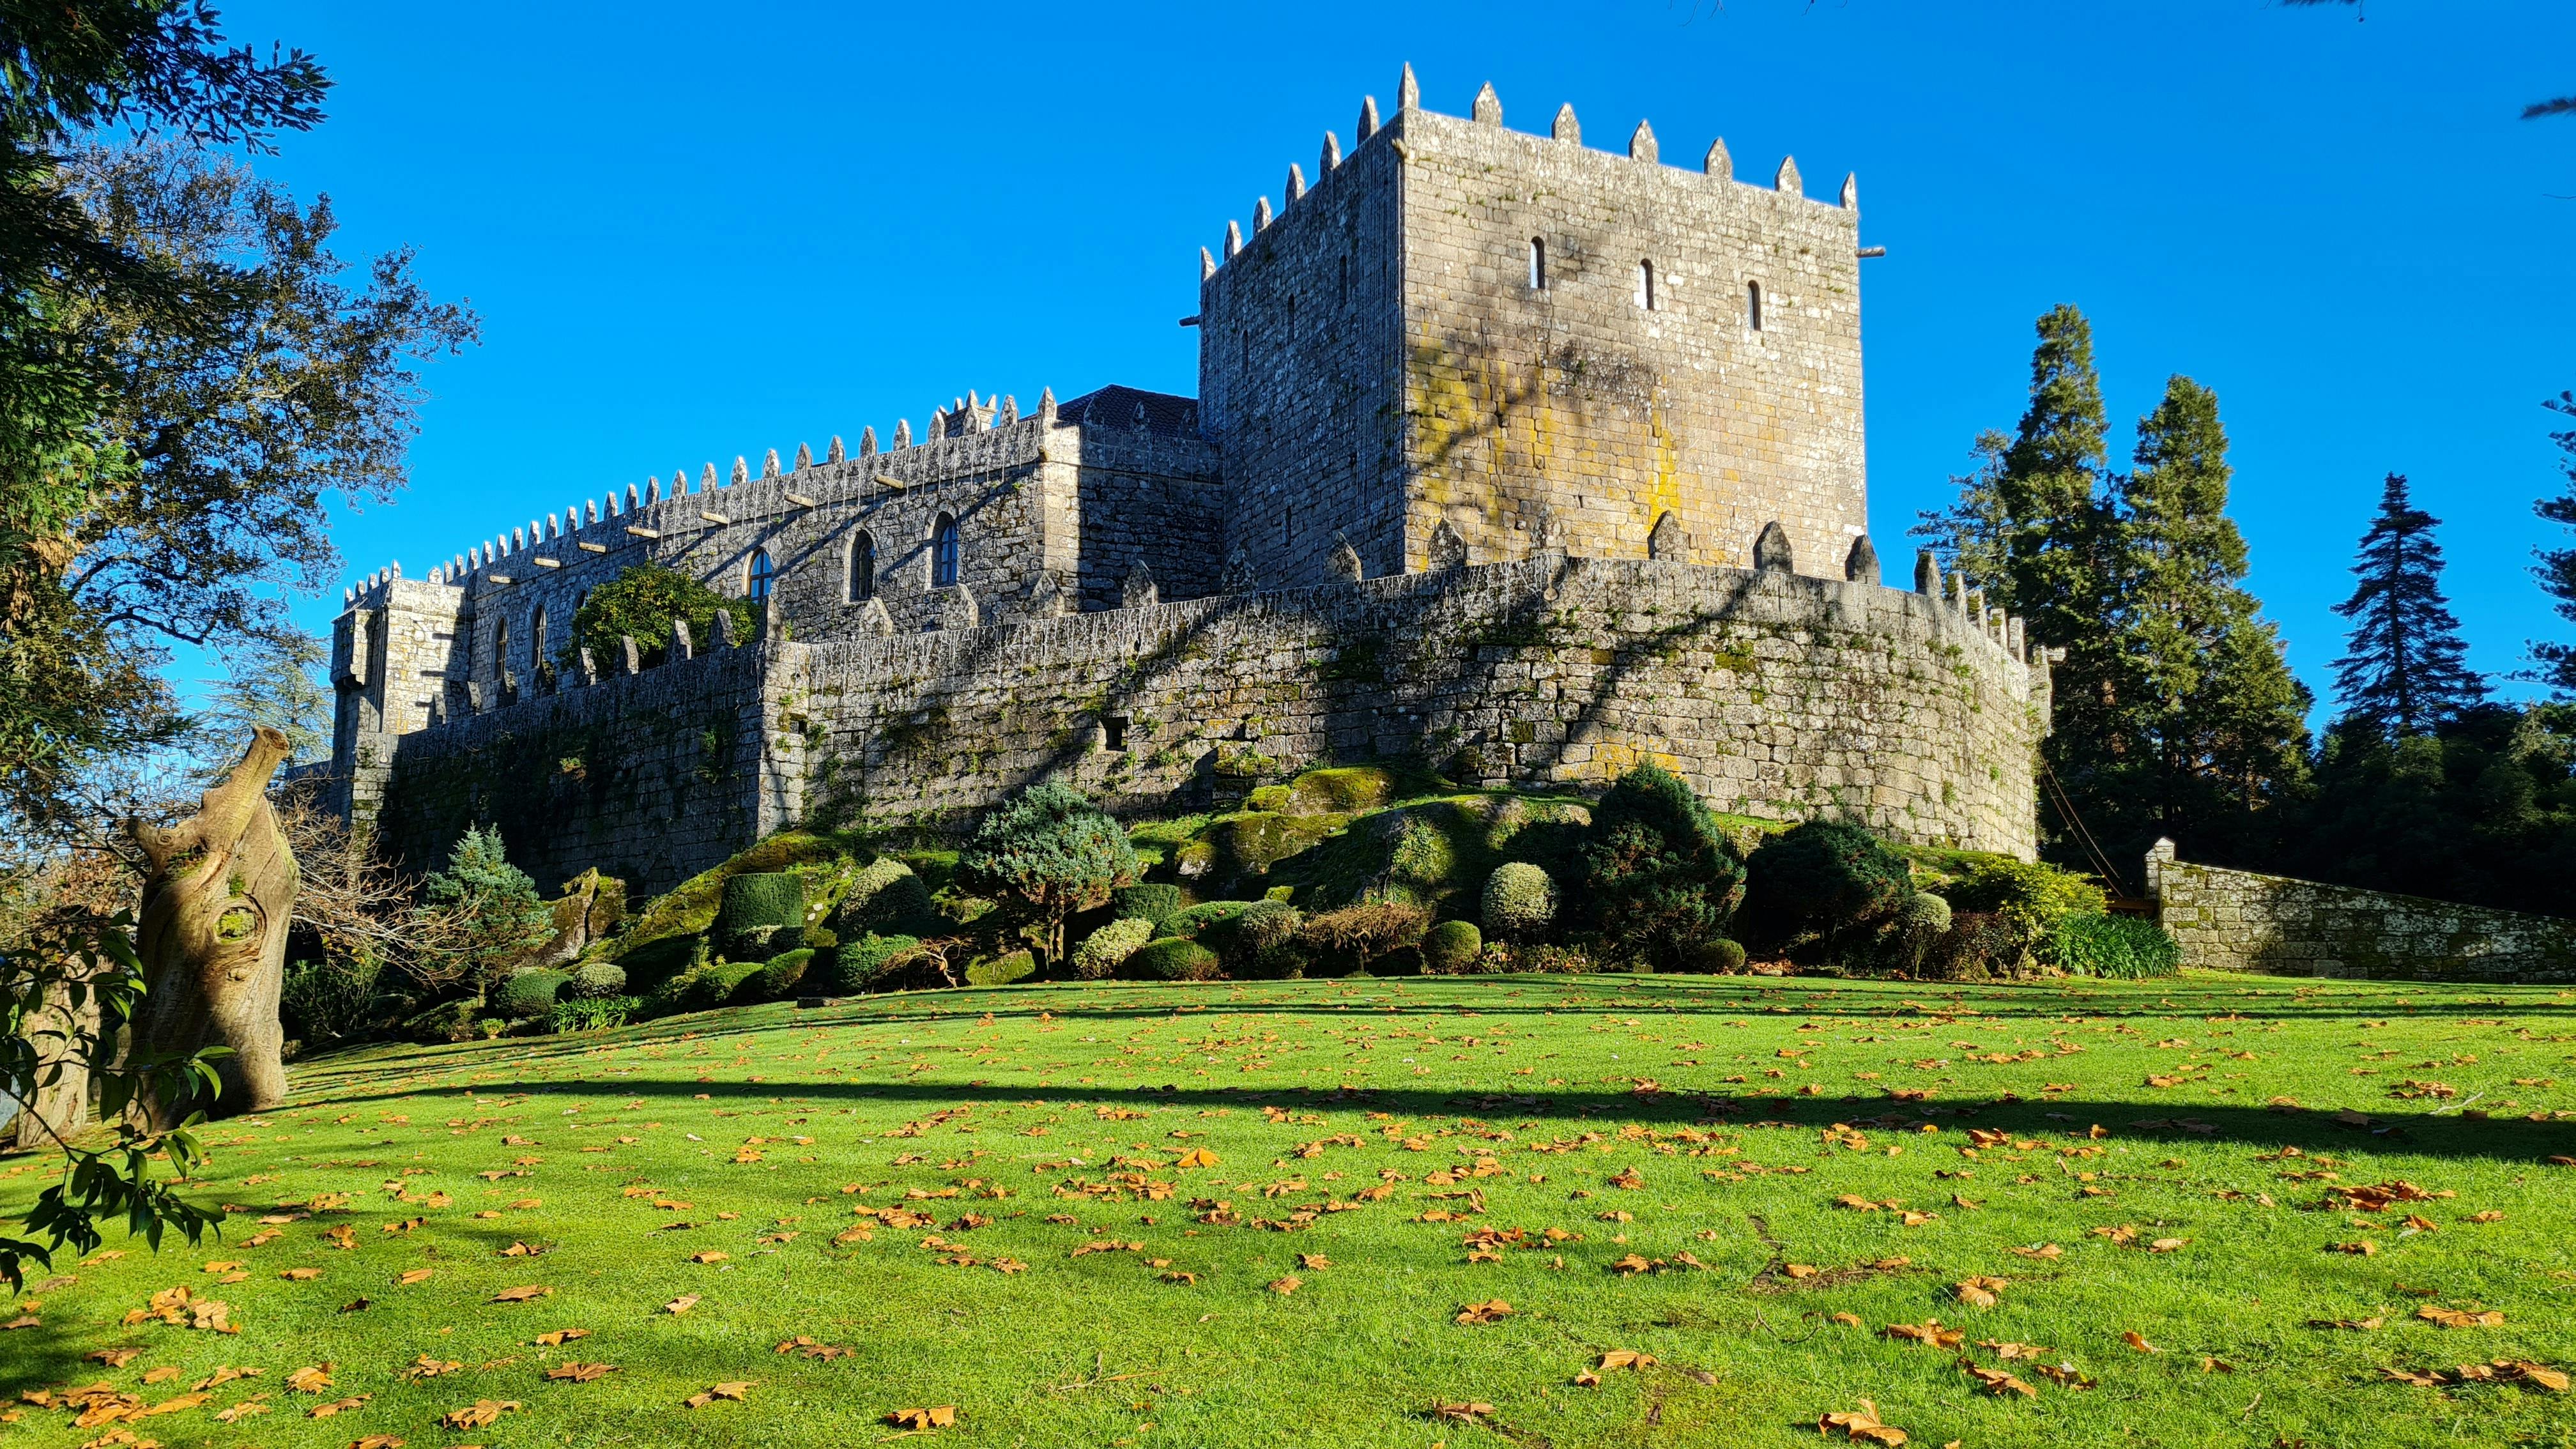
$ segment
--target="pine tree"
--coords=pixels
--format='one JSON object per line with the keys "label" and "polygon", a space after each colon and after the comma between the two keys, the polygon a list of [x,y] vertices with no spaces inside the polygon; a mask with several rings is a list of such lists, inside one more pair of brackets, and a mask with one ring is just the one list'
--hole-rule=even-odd
{"label": "pine tree", "polygon": [[2433,533],[2440,521],[2411,504],[2406,476],[2392,473],[2385,480],[2381,511],[2360,542],[2357,591],[2335,611],[2354,621],[2345,655],[2336,662],[2337,690],[2347,715],[2403,736],[2428,732],[2485,698],[2485,682],[2466,666],[2466,647],[2439,585],[2443,559]]}
{"label": "pine tree", "polygon": [[[2576,547],[2537,550],[2540,563],[2532,571],[2554,603],[2554,611],[2562,618],[2576,623]],[[2540,666],[2536,676],[2560,699],[2576,699],[2576,646],[2535,640],[2530,653]],[[2561,495],[2536,502],[2534,511],[2545,520],[2576,530],[2576,428],[2551,434],[2552,441],[2569,456],[2560,462],[2569,486]],[[2544,402],[2545,407],[2576,418],[2576,390]]]}
{"label": "pine tree", "polygon": [[2176,375],[2157,408],[2139,422],[2135,470],[2121,480],[2117,557],[2112,571],[2120,601],[2118,706],[2111,723],[2125,737],[2120,755],[2135,761],[2135,807],[2156,832],[2187,840],[2201,857],[2245,846],[2255,813],[2276,802],[2304,776],[2308,694],[2287,668],[2276,632],[2242,583],[2248,572],[2247,545],[2226,510],[2232,473],[2216,395],[2190,378]]}

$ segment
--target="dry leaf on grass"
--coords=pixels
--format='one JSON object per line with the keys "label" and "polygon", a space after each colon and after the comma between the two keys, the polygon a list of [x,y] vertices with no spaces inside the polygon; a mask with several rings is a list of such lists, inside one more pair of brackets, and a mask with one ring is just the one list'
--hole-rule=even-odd
{"label": "dry leaf on grass", "polygon": [[529,1301],[551,1295],[554,1290],[550,1287],[534,1285],[524,1285],[506,1289],[492,1296],[489,1301],[497,1303],[512,1303]]}
{"label": "dry leaf on grass", "polygon": [[1288,1275],[1271,1281],[1267,1286],[1273,1293],[1283,1296],[1291,1295],[1303,1286],[1302,1280],[1294,1275]]}
{"label": "dry leaf on grass", "polygon": [[2375,1256],[2379,1250],[2376,1242],[2368,1240],[2352,1242],[2330,1243],[2325,1246],[2326,1251],[2358,1256]]}
{"label": "dry leaf on grass", "polygon": [[453,1430],[472,1430],[491,1426],[505,1413],[518,1410],[521,1406],[518,1401],[500,1401],[481,1399],[471,1405],[451,1411],[440,1418],[439,1426]]}
{"label": "dry leaf on grass", "polygon": [[1840,1429],[1853,1441],[1889,1446],[1902,1446],[1908,1442],[1908,1435],[1902,1430],[1883,1423],[1879,1417],[1877,1407],[1872,1400],[1862,1399],[1859,1411],[1838,1413],[1830,1412],[1821,1415],[1817,1425],[1820,1436],[1828,1435],[1833,1429]]}
{"label": "dry leaf on grass", "polygon": [[582,1383],[591,1382],[617,1370],[616,1366],[600,1363],[568,1362],[545,1370],[544,1377],[549,1380],[561,1380]]}
{"label": "dry leaf on grass", "polygon": [[579,1328],[570,1328],[541,1333],[534,1341],[537,1346],[559,1346],[566,1342],[590,1336],[590,1330]]}
{"label": "dry leaf on grass", "polygon": [[690,1256],[688,1261],[699,1264],[713,1264],[729,1261],[729,1253],[719,1250],[705,1250]]}
{"label": "dry leaf on grass", "polygon": [[690,1396],[685,1402],[685,1406],[692,1409],[702,1408],[718,1400],[743,1401],[754,1381],[725,1381],[714,1384],[709,1390]]}
{"label": "dry leaf on grass", "polygon": [[1454,1322],[1461,1324],[1488,1324],[1510,1315],[1515,1311],[1507,1301],[1498,1299],[1468,1304],[1455,1315]]}
{"label": "dry leaf on grass", "polygon": [[1931,1319],[1921,1324],[1890,1323],[1882,1331],[1882,1335],[1889,1338],[1908,1340],[1943,1349],[1956,1348],[1964,1341],[1964,1330],[1943,1327],[1937,1319]]}
{"label": "dry leaf on grass", "polygon": [[1212,1167],[1218,1165],[1221,1160],[1218,1155],[1205,1149],[1194,1149],[1181,1155],[1172,1166],[1178,1168],[1193,1168]]}
{"label": "dry leaf on grass", "polygon": [[322,1269],[307,1267],[298,1267],[281,1271],[278,1276],[282,1279],[297,1282],[308,1281],[322,1276]]}
{"label": "dry leaf on grass", "polygon": [[700,1294],[685,1294],[662,1305],[664,1311],[675,1316],[687,1313],[700,1301]]}
{"label": "dry leaf on grass", "polygon": [[899,1428],[918,1430],[954,1425],[956,1418],[956,1410],[953,1405],[927,1408],[907,1408],[891,1411],[884,1416],[886,1422]]}
{"label": "dry leaf on grass", "polygon": [[[364,1436],[351,1442],[349,1449],[402,1449],[407,1441],[398,1436],[387,1434],[373,1434]],[[460,1446],[460,1449],[478,1449],[478,1446]]]}
{"label": "dry leaf on grass", "polygon": [[2017,1393],[2025,1397],[2033,1398],[2037,1397],[2035,1387],[2004,1370],[1983,1368],[1963,1359],[1959,1365],[1986,1390],[1999,1397]]}
{"label": "dry leaf on grass", "polygon": [[180,1376],[182,1371],[175,1365],[163,1365],[146,1371],[141,1377],[141,1382],[147,1385],[157,1384]]}
{"label": "dry leaf on grass", "polygon": [[317,1419],[335,1416],[339,1413],[360,1408],[368,1401],[373,1395],[356,1395],[314,1406],[308,1413],[308,1417]]}
{"label": "dry leaf on grass", "polygon": [[1792,1279],[1804,1279],[1817,1276],[1821,1270],[1810,1265],[1791,1263],[1784,1265],[1785,1274]]}
{"label": "dry leaf on grass", "polygon": [[121,1369],[144,1352],[140,1347],[116,1347],[91,1351],[85,1357],[89,1360],[102,1363],[112,1368]]}
{"label": "dry leaf on grass", "polygon": [[854,1351],[849,1348],[825,1344],[808,1336],[799,1335],[775,1345],[773,1352],[783,1355],[792,1353],[802,1357],[827,1360],[852,1355]]}
{"label": "dry leaf on grass", "polygon": [[1468,1402],[1452,1403],[1435,1400],[1428,1411],[1433,1418],[1463,1423],[1473,1423],[1480,1418],[1492,1416],[1496,1411],[1492,1404],[1484,1402]]}
{"label": "dry leaf on grass", "polygon": [[398,1280],[399,1286],[411,1286],[426,1281],[433,1276],[435,1270],[424,1268],[408,1270],[401,1274]]}
{"label": "dry leaf on grass", "polygon": [[334,1383],[331,1376],[336,1364],[326,1363],[319,1366],[308,1366],[294,1371],[287,1375],[284,1381],[288,1389],[297,1392],[317,1394]]}
{"label": "dry leaf on grass", "polygon": [[2320,1329],[2344,1329],[2362,1331],[2377,1330],[2385,1325],[2385,1317],[2374,1316],[2362,1319],[2343,1319],[2339,1320],[2311,1319],[2306,1322],[2309,1327]]}
{"label": "dry leaf on grass", "polygon": [[2490,1310],[2476,1312],[2427,1306],[2417,1310],[2416,1318],[2447,1328],[2501,1327],[2506,1320],[2500,1311]]}
{"label": "dry leaf on grass", "polygon": [[1953,1290],[1960,1301],[1976,1307],[1989,1308],[1996,1306],[2001,1292],[2009,1286],[2009,1280],[1983,1275],[1969,1278],[1955,1285]]}
{"label": "dry leaf on grass", "polygon": [[2162,1353],[2161,1349],[2155,1346],[2135,1331],[2124,1331],[2121,1336],[2124,1343],[2135,1351],[2145,1354],[2153,1354]]}
{"label": "dry leaf on grass", "polygon": [[1650,1354],[1622,1349],[1604,1351],[1594,1371],[1605,1372],[1625,1368],[1641,1369],[1655,1364],[1657,1360]]}
{"label": "dry leaf on grass", "polygon": [[1309,1271],[1325,1269],[1331,1266],[1331,1261],[1326,1255],[1319,1253],[1302,1253],[1297,1255],[1299,1267]]}
{"label": "dry leaf on grass", "polygon": [[413,1365],[404,1371],[404,1376],[413,1379],[425,1379],[460,1371],[463,1365],[458,1361],[443,1361],[425,1353],[419,1355]]}

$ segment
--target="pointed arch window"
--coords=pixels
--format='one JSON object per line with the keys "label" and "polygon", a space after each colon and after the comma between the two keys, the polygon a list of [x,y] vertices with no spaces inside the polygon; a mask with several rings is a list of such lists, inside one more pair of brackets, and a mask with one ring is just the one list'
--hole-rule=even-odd
{"label": "pointed arch window", "polygon": [[1656,309],[1657,301],[1655,287],[1654,265],[1649,259],[1639,263],[1637,272],[1634,297],[1635,303],[1641,309],[1651,311]]}
{"label": "pointed arch window", "polygon": [[851,603],[864,602],[876,596],[876,545],[870,532],[862,530],[854,538],[849,552],[847,601]]}
{"label": "pointed arch window", "polygon": [[953,516],[943,512],[937,519],[932,535],[932,586],[936,588],[953,587],[959,582],[960,546],[957,522]]}
{"label": "pointed arch window", "polygon": [[495,620],[494,660],[496,676],[506,678],[510,667],[510,630],[507,616]]}
{"label": "pointed arch window", "polygon": [[532,615],[530,638],[530,664],[532,672],[544,669],[547,663],[548,629],[548,616],[544,605],[538,605]]}
{"label": "pointed arch window", "polygon": [[755,549],[747,566],[745,595],[753,602],[764,602],[769,599],[774,585],[776,570],[771,556],[766,549]]}

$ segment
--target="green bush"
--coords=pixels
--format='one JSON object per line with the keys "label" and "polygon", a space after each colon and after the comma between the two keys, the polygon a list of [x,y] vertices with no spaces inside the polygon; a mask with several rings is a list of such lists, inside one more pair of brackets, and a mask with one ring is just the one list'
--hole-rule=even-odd
{"label": "green bush", "polygon": [[724,882],[718,922],[719,942],[730,957],[751,954],[736,947],[765,945],[779,928],[793,928],[801,934],[805,915],[805,878],[789,871],[737,874]]}
{"label": "green bush", "polygon": [[455,932],[454,955],[476,976],[487,982],[545,943],[554,933],[553,908],[540,897],[532,878],[507,861],[502,837],[496,825],[488,829],[469,827],[451,850],[447,868],[425,877],[426,912],[442,918]]}
{"label": "green bush", "polygon": [[869,933],[892,934],[907,928],[918,929],[935,913],[929,888],[908,864],[888,856],[882,856],[856,872],[844,894],[835,917],[835,932],[841,940],[853,940]]}
{"label": "green bush", "polygon": [[1039,927],[1050,965],[1068,959],[1064,924],[1069,916],[1109,903],[1113,889],[1134,882],[1141,865],[1123,827],[1070,785],[1051,778],[1030,787],[986,816],[958,858],[958,882],[963,888],[1007,902],[1024,922]]}
{"label": "green bush", "polygon": [[2036,950],[2058,920],[2068,916],[2104,913],[2107,903],[2104,892],[2085,877],[2042,862],[1996,859],[1983,863],[1966,876],[1941,890],[1955,910],[1994,914],[2014,930],[2025,953]]}
{"label": "green bush", "polygon": [[1447,835],[1430,820],[1407,811],[1389,856],[1389,880],[1425,892],[1434,891],[1448,883],[1457,855]]}
{"label": "green bush", "polygon": [[1032,952],[1021,949],[996,958],[971,962],[964,973],[967,984],[973,986],[995,986],[1013,983],[1035,975],[1036,965]]}
{"label": "green bush", "polygon": [[1762,946],[1848,966],[1889,965],[1887,946],[1898,909],[1912,896],[1911,873],[1904,858],[1862,826],[1840,821],[1810,820],[1762,844],[1753,854],[1748,868],[1747,926]]}
{"label": "green bush", "polygon": [[767,961],[746,983],[737,996],[741,1003],[781,1000],[793,996],[809,974],[811,962],[817,954],[814,949],[800,947],[783,952]]}
{"label": "green bush", "polygon": [[625,1024],[644,1004],[641,998],[620,995],[559,1001],[552,1011],[551,1028],[555,1033],[564,1033],[605,1029]]}
{"label": "green bush", "polygon": [[[1306,914],[1282,901],[1264,899],[1222,925],[1212,926],[1199,939],[1218,950],[1228,974],[1251,979],[1292,979],[1303,975],[1311,957],[1301,938]],[[1222,932],[1223,942],[1211,939]]]}
{"label": "green bush", "polygon": [[581,648],[589,648],[600,667],[607,670],[620,655],[623,637],[634,637],[650,665],[659,663],[673,638],[673,620],[687,619],[697,648],[706,648],[713,637],[714,615],[720,610],[732,613],[737,640],[754,639],[761,625],[761,608],[748,599],[727,599],[688,574],[657,564],[639,564],[623,570],[617,577],[589,592],[575,612],[558,661],[567,675],[578,669]]}
{"label": "green bush", "polygon": [[1597,808],[1580,860],[1589,903],[1603,935],[1617,951],[1649,963],[1677,963],[1689,944],[1723,933],[1744,893],[1744,867],[1714,818],[1685,782],[1650,763],[1630,771],[1611,786]]}
{"label": "green bush", "polygon": [[765,968],[766,962],[731,962],[719,961],[691,969],[665,983],[651,1001],[657,1014],[709,1010],[730,1004],[744,981],[755,977]]}
{"label": "green bush", "polygon": [[531,970],[517,973],[506,979],[492,995],[491,1004],[496,1012],[512,1021],[527,1020],[550,1015],[561,989],[571,980],[566,973],[550,970]]}
{"label": "green bush", "polygon": [[1114,920],[1091,933],[1074,951],[1072,962],[1073,973],[1078,979],[1097,980],[1112,976],[1120,964],[1155,936],[1155,924],[1147,919],[1130,917]]}
{"label": "green bush", "polygon": [[1551,877],[1539,866],[1521,861],[1509,861],[1498,867],[1489,876],[1482,895],[1481,912],[1485,928],[1504,941],[1533,941],[1543,936],[1556,915],[1556,891]]}
{"label": "green bush", "polygon": [[1893,934],[1896,953],[1905,970],[1919,971],[1943,935],[1952,929],[1954,914],[1947,900],[1935,894],[1916,893],[1897,909]]}
{"label": "green bush", "polygon": [[572,971],[566,988],[559,999],[591,1000],[621,997],[625,995],[628,981],[627,973],[618,963],[595,961],[581,965]]}
{"label": "green bush", "polygon": [[869,934],[842,942],[836,949],[826,983],[834,994],[850,994],[867,990],[895,963],[920,946],[919,938],[908,935],[881,935]]}
{"label": "green bush", "polygon": [[[1182,909],[1160,925],[1163,933],[1185,939],[1199,939],[1213,929],[1221,939],[1227,925],[1259,903],[1247,901],[1212,901]],[[1212,949],[1223,950],[1217,939],[1207,942]]]}
{"label": "green bush", "polygon": [[287,1035],[311,1047],[360,1035],[374,1025],[382,967],[378,962],[335,959],[322,962],[297,962],[285,971],[278,1010]]}
{"label": "green bush", "polygon": [[1551,974],[1588,974],[1598,969],[1592,958],[1581,949],[1555,944],[1540,943],[1508,947],[1505,961],[1499,969],[1516,973]]}
{"label": "green bush", "polygon": [[406,1020],[402,1027],[403,1035],[409,1040],[430,1044],[467,1042],[479,1039],[482,1034],[478,1027],[479,1003],[471,999],[460,999],[437,1004]]}
{"label": "green bush", "polygon": [[1954,910],[1950,930],[1936,940],[1927,954],[1924,968],[1927,975],[1952,980],[1983,980],[2020,971],[2029,956],[2019,931],[1997,913]]}
{"label": "green bush", "polygon": [[1476,969],[1483,950],[1482,934],[1474,924],[1463,920],[1450,920],[1436,924],[1428,930],[1420,944],[1425,970],[1431,974],[1466,974]]}
{"label": "green bush", "polygon": [[1132,979],[1155,981],[1201,981],[1217,979],[1221,964],[1216,954],[1194,941],[1177,937],[1167,937],[1151,941],[1128,957],[1122,964],[1122,974]]}
{"label": "green bush", "polygon": [[1728,974],[1742,970],[1747,953],[1742,945],[1729,938],[1719,937],[1695,943],[1683,952],[1683,966],[1690,971],[1705,974]]}
{"label": "green bush", "polygon": [[1407,952],[1421,941],[1431,922],[1430,909],[1407,902],[1379,901],[1308,915],[1301,931],[1301,938],[1317,957],[1345,971],[1367,971],[1383,959]]}
{"label": "green bush", "polygon": [[2040,955],[2048,963],[2073,974],[2108,979],[2135,979],[2176,975],[2180,964],[2180,945],[2156,923],[2139,917],[2105,914],[2079,914],[2060,917],[2053,925]]}
{"label": "green bush", "polygon": [[1163,883],[1143,883],[1118,888],[1112,892],[1111,907],[1116,919],[1145,919],[1160,929],[1185,908],[1187,899],[1179,886]]}

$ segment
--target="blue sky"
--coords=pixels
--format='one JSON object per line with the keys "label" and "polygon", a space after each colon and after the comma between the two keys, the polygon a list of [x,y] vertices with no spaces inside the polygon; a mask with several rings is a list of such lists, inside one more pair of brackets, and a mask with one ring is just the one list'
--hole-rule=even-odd
{"label": "blue sky", "polygon": [[[485,344],[433,368],[407,496],[336,525],[353,577],[397,557],[414,574],[517,521],[655,475],[913,419],[967,390],[1067,397],[1108,382],[1193,391],[1197,255],[1335,130],[1347,144],[1363,93],[1391,105],[1400,62],[1414,63],[1427,108],[1461,114],[1490,79],[1513,127],[1538,131],[1569,100],[1600,145],[1651,119],[1668,155],[1695,157],[1722,133],[1744,174],[1764,175],[1791,152],[1820,195],[1857,171],[1865,242],[1889,249],[1863,273],[1872,531],[1898,571],[1915,511],[1943,503],[1979,429],[2011,426],[2023,404],[2033,318],[2067,301],[2094,319],[2119,458],[2171,372],[2214,386],[2236,447],[2235,511],[2253,545],[2254,581],[2312,686],[2327,686],[2352,548],[2391,469],[2444,521],[2451,593],[2482,671],[2515,670],[2531,636],[2570,638],[2525,571],[2546,530],[2529,505],[2558,486],[2543,400],[2576,383],[2576,118],[2521,123],[2523,102],[2576,90],[2576,6],[2561,0],[2371,0],[2365,15],[2247,0],[1923,3],[1918,0],[1631,0],[1336,7],[534,4],[409,7],[238,0],[223,9],[234,38],[311,49],[336,77],[330,120],[260,168],[339,209],[346,254],[412,244],[432,288],[482,311]],[[298,611],[318,631],[338,609],[338,590]]]}

